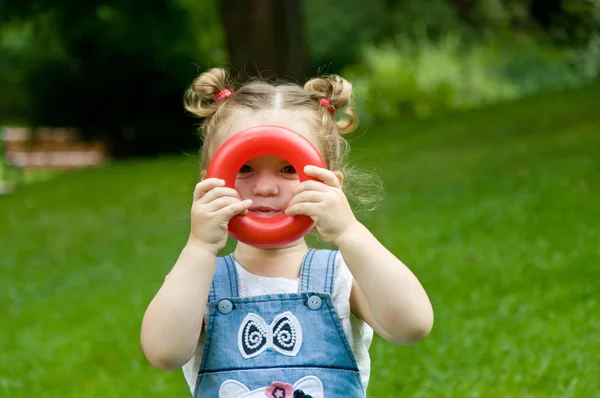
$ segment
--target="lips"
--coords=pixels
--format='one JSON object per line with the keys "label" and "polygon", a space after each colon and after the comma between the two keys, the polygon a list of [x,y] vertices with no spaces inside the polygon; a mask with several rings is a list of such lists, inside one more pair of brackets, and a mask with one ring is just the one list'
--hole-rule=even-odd
{"label": "lips", "polygon": [[273,207],[267,206],[253,206],[248,210],[250,214],[260,218],[270,218],[278,216],[284,213],[283,212],[283,211],[279,209]]}

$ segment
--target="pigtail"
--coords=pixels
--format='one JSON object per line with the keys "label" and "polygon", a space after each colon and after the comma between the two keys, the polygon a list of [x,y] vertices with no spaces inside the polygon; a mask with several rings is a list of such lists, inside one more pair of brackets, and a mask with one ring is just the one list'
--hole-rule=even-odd
{"label": "pigtail", "polygon": [[231,84],[229,82],[229,77],[227,71],[221,68],[213,68],[199,75],[193,82],[184,95],[184,107],[189,113],[202,118],[210,118],[219,108],[232,94]]}
{"label": "pigtail", "polygon": [[339,119],[334,119],[334,123],[339,133],[344,134],[350,133],[355,130],[358,124],[358,114],[354,108],[352,99],[353,97],[353,91],[352,84],[348,81],[337,75],[330,75],[320,78],[314,78],[308,81],[304,86],[304,90],[309,92],[313,98],[331,114],[339,113],[342,108],[346,117]]}

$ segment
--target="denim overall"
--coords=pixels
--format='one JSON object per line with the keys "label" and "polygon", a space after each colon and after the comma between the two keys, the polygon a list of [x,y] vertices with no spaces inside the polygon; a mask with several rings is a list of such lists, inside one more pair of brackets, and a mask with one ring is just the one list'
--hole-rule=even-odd
{"label": "denim overall", "polygon": [[364,398],[365,394],[355,359],[344,333],[332,301],[336,251],[310,249],[303,259],[298,293],[267,295],[243,298],[238,297],[237,273],[232,256],[219,257],[208,301],[209,315],[203,356],[195,387],[194,398],[324,398]]}

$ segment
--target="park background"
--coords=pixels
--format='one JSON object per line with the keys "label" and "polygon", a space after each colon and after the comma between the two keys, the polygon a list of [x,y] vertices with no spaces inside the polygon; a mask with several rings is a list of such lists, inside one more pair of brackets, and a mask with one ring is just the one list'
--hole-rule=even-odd
{"label": "park background", "polygon": [[183,113],[182,94],[198,73],[214,66],[230,66],[240,82],[257,75],[303,82],[315,74],[338,73],[354,83],[362,124],[350,138],[352,163],[381,177],[386,194],[375,212],[356,207],[360,219],[417,274],[431,297],[436,317],[432,335],[414,347],[393,346],[376,337],[371,350],[372,373],[368,397],[600,397],[600,292],[600,81],[600,3],[596,0],[302,0],[190,0],[0,1],[0,127],[30,127],[34,138],[38,128],[74,128],[83,139],[105,142],[110,161],[98,167],[67,172],[21,169],[6,154],[0,170],[8,191],[0,197],[0,397],[189,397],[181,371],[165,372],[152,368],[143,357],[138,338],[144,309],[176,259],[188,233],[191,193],[198,176],[198,121]]}

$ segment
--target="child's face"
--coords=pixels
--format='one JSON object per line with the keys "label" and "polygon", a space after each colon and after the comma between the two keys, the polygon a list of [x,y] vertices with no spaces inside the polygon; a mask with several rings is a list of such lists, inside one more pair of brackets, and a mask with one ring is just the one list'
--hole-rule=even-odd
{"label": "child's face", "polygon": [[258,217],[273,217],[283,214],[288,204],[292,198],[292,191],[299,182],[298,176],[295,169],[286,161],[279,157],[271,155],[265,155],[253,159],[246,163],[241,169],[237,176],[235,187],[239,193],[242,200],[248,199],[252,199],[253,203],[248,212]]}
{"label": "child's face", "polygon": [[[241,168],[237,176],[235,187],[242,200],[252,199],[253,203],[248,212],[258,217],[267,218],[273,217],[283,214],[292,198],[293,190],[299,181],[296,171],[285,159],[272,155],[263,155],[250,160]],[[289,111],[267,112],[258,112],[248,111],[247,115],[236,114],[236,119],[221,139],[226,140],[236,133],[250,127],[261,125],[276,125],[289,128],[299,133],[308,139],[320,150],[320,144],[308,121],[294,113]]]}

